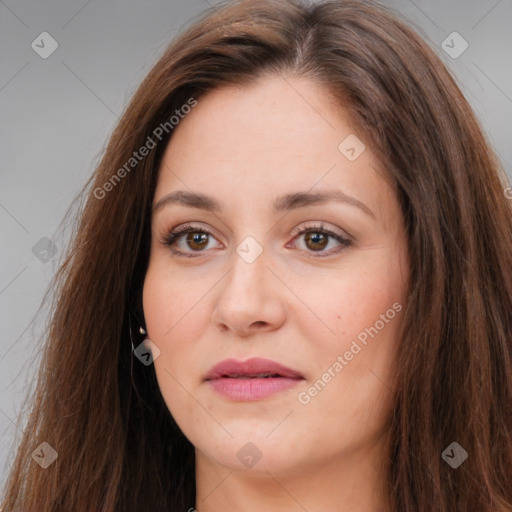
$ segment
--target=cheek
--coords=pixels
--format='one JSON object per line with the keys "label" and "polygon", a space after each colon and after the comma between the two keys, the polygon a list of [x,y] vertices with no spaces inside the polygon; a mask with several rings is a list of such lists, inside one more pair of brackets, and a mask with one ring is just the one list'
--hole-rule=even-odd
{"label": "cheek", "polygon": [[148,336],[160,350],[160,355],[154,361],[155,372],[163,398],[178,424],[190,417],[198,420],[205,414],[194,407],[194,402],[187,391],[194,389],[200,382],[204,371],[205,345],[200,343],[205,340],[205,334],[211,322],[211,313],[209,313],[208,292],[216,282],[214,276],[198,275],[191,277],[192,273],[175,269],[171,272],[165,262],[155,261],[148,267],[143,290],[143,304]]}
{"label": "cheek", "polygon": [[312,379],[318,383],[317,387],[320,391],[314,400],[318,412],[331,410],[333,415],[345,414],[350,410],[353,417],[365,424],[369,421],[379,423],[386,412],[392,380],[390,373],[397,346],[399,329],[405,304],[405,290],[400,264],[396,254],[382,250],[379,259],[374,252],[358,253],[358,264],[351,264],[350,271],[338,273],[339,278],[329,283],[328,292],[322,298],[320,294],[310,297],[323,320],[336,334],[329,333],[329,338],[316,337],[314,349],[316,366],[321,372]]}
{"label": "cheek", "polygon": [[187,390],[192,390],[197,383],[198,375],[198,364],[201,360],[200,348],[198,343],[205,328],[205,322],[207,318],[201,298],[204,297],[205,291],[191,285],[190,280],[186,281],[178,276],[170,275],[167,269],[159,268],[159,265],[150,265],[146,275],[143,291],[143,304],[148,336],[160,348],[160,355],[154,360],[154,367],[159,387],[167,407],[180,427],[188,432],[192,423],[205,421],[204,412],[197,405]]}
{"label": "cheek", "polygon": [[[328,431],[331,436],[345,435],[347,439],[360,439],[362,424],[368,431],[365,435],[376,435],[384,423],[391,405],[392,378],[390,371],[396,351],[398,330],[402,319],[404,299],[394,273],[388,268],[366,268],[351,272],[330,285],[331,292],[320,302],[318,297],[313,297],[322,318],[336,332],[335,336],[331,334],[328,339],[317,337],[315,345],[310,345],[311,355],[308,359],[315,360],[317,370],[311,379],[310,386],[306,391],[311,397],[311,402],[304,408],[311,408],[303,413],[313,425],[324,423],[326,416],[332,418]],[[345,418],[342,425],[337,418]]]}
{"label": "cheek", "polygon": [[[398,265],[384,254],[382,258],[378,259],[369,254],[364,256],[358,255],[358,262],[339,273],[337,279],[331,279],[322,290],[309,295],[311,303],[316,305],[321,317],[335,334],[331,333],[329,338],[341,347],[381,319],[381,315],[386,315],[385,320],[392,320],[398,315],[392,304],[398,303],[403,306],[404,296],[404,284],[400,274]],[[391,321],[385,323],[387,332],[394,328],[397,322]]]}
{"label": "cheek", "polygon": [[195,340],[202,328],[202,324],[198,318],[202,318],[204,324],[204,299],[209,287],[207,283],[208,279],[203,280],[199,279],[193,280],[184,272],[180,275],[179,270],[173,273],[159,264],[150,265],[144,281],[143,298],[144,315],[149,336],[164,350],[169,349],[171,344],[175,345],[177,349],[186,345],[185,340]]}
{"label": "cheek", "polygon": [[387,393],[391,379],[389,372],[395,355],[406,298],[406,282],[407,276],[403,271],[403,260],[400,253],[383,248],[378,259],[368,251],[366,263],[364,257],[360,258],[361,265],[353,267],[354,271],[346,275],[337,288],[338,304],[344,304],[340,309],[331,307],[331,315],[335,315],[339,334],[335,349],[331,354],[331,364],[340,354],[344,360],[343,369],[337,382],[341,392],[347,392],[354,398],[359,397],[362,404],[368,401],[363,400],[361,394],[365,394],[365,390],[374,390],[365,397],[380,396],[381,391]]}

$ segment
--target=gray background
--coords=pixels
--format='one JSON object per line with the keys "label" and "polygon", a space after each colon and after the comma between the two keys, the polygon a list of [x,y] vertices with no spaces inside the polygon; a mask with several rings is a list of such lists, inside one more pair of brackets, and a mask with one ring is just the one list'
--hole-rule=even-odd
{"label": "gray background", "polygon": [[[0,489],[4,483],[12,461],[11,442],[21,434],[22,426],[17,427],[14,422],[31,379],[37,369],[41,347],[39,339],[44,329],[44,313],[32,321],[50,281],[58,266],[67,235],[58,238],[57,230],[71,202],[95,167],[110,133],[132,93],[174,35],[204,9],[216,5],[213,0],[126,1],[76,0],[48,0],[44,2],[17,0],[0,0],[0,149],[1,153],[0,226],[3,241],[0,268]],[[463,91],[473,107],[510,177],[512,160],[511,134],[512,128],[512,0],[400,0],[384,2],[401,11],[438,52],[457,77]],[[469,43],[468,49],[454,60],[443,50],[441,43],[455,30]],[[58,49],[46,59],[41,58],[30,46],[46,30],[58,43]],[[57,253],[46,262],[33,252],[33,247],[46,237],[56,244]]]}

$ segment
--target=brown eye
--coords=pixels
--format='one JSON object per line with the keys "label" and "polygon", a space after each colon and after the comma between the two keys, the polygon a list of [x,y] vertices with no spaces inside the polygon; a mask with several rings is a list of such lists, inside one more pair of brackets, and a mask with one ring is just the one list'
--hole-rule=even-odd
{"label": "brown eye", "polygon": [[[212,247],[208,245],[217,240],[210,232],[199,226],[189,224],[185,224],[181,226],[173,229],[162,235],[160,240],[162,244],[170,248],[173,253],[177,256],[192,257],[202,256],[201,252],[207,254]],[[223,246],[219,241],[221,248]]]}
{"label": "brown eye", "polygon": [[308,248],[315,251],[325,249],[328,243],[329,235],[318,231],[308,231],[305,236],[305,242]]}
{"label": "brown eye", "polygon": [[[352,240],[346,238],[322,225],[308,226],[300,232],[296,233],[295,238],[298,242],[298,248],[304,252],[315,257],[323,257],[334,256],[353,244]],[[330,247],[333,243],[335,247]]]}
{"label": "brown eye", "polygon": [[194,250],[201,250],[208,245],[208,234],[201,231],[196,231],[194,232],[189,232],[186,238],[186,242],[189,247]]}

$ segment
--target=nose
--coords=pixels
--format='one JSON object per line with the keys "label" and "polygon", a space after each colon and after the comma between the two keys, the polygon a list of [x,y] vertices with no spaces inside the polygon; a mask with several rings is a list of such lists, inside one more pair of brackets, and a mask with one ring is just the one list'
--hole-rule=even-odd
{"label": "nose", "polygon": [[269,262],[265,250],[256,260],[250,263],[246,261],[235,252],[233,254],[233,262],[231,270],[216,288],[218,294],[212,316],[212,321],[217,328],[223,332],[231,331],[243,337],[272,331],[281,327],[285,320],[285,309],[283,301],[284,286],[267,266]]}

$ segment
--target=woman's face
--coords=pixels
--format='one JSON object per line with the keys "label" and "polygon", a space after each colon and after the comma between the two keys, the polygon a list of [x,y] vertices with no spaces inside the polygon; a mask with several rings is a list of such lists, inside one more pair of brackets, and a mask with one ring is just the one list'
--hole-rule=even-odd
{"label": "woman's face", "polygon": [[[285,475],[318,465],[356,464],[381,446],[384,423],[390,410],[392,376],[390,372],[405,304],[408,272],[404,223],[393,191],[376,171],[377,164],[369,149],[362,146],[343,112],[320,86],[304,78],[266,77],[248,88],[225,87],[200,98],[196,107],[180,121],[165,152],[155,192],[150,259],[142,296],[148,336],[161,352],[153,362],[162,395],[173,417],[196,449],[197,463]],[[285,366],[288,370],[265,363],[214,367],[227,359],[242,362],[259,357]],[[192,232],[178,235],[171,245],[165,243],[171,230],[179,230],[189,224]]]}

